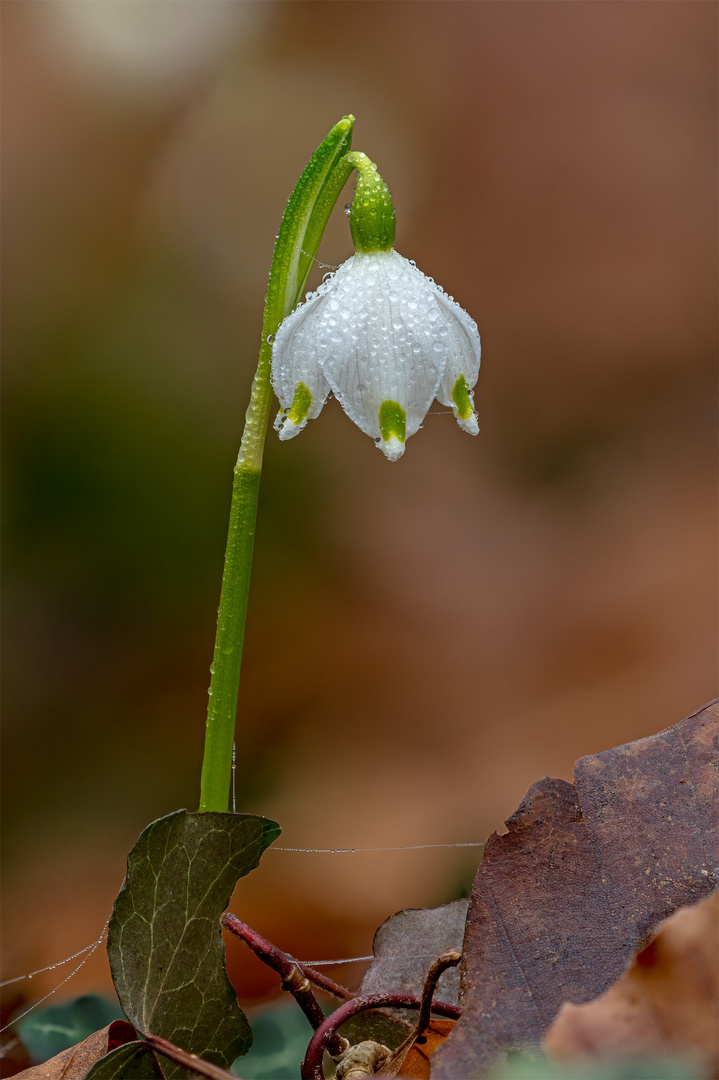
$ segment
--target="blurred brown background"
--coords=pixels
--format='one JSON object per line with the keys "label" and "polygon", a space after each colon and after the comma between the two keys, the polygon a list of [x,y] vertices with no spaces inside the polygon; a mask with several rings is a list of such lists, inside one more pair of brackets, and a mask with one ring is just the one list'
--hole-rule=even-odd
{"label": "blurred brown background", "polygon": [[[4,0],[3,19],[5,466],[4,977],[57,961],[98,936],[123,878],[126,851],[149,820],[197,801],[208,681],[231,479],[259,338],[262,304],[273,241],[287,197],[312,150],[343,113],[356,115],[354,147],[370,154],[394,193],[398,248],[454,295],[479,323],[485,356],[476,395],[481,435],[470,440],[439,407],[398,464],[390,466],[334,403],[291,445],[268,437],[238,725],[239,807],[276,818],[290,847],[375,846],[482,840],[513,811],[531,783],[546,774],[570,778],[574,759],[660,730],[716,694],[716,5],[712,2],[305,2]],[[305,960],[366,954],[376,925],[396,908],[441,903],[466,889],[477,861],[473,849],[319,856],[267,853],[259,871],[236,891],[234,911]],[[276,991],[276,980],[231,944],[229,961],[244,1000]],[[338,208],[319,254],[335,265],[352,253],[347,222]],[[101,950],[60,994],[110,988]],[[54,971],[8,990],[12,1004],[35,997],[60,981]]]}

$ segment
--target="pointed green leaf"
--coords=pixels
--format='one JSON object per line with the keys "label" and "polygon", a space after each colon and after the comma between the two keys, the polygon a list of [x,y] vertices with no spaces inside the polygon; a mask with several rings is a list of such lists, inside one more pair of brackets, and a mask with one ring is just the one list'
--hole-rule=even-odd
{"label": "pointed green leaf", "polygon": [[[262,342],[237,464],[261,469],[262,453],[272,394],[270,383],[272,339],[282,321],[290,314],[300,301],[329,216],[352,170],[346,158],[351,146],[354,118],[350,115],[342,118],[332,129],[311,157],[292,193],[284,212],[275,244],[263,314]],[[213,792],[212,799],[203,798],[203,807],[217,801]]]}
{"label": "pointed green leaf", "polygon": [[[158,1035],[219,1065],[226,1066],[251,1046],[252,1035],[226,974],[220,918],[228,904],[236,881],[257,866],[261,855],[281,830],[274,822],[256,816],[227,813],[191,813],[183,809],[151,824],[142,834],[129,855],[126,881],[116,900],[108,931],[108,952],[115,987],[127,1017],[140,1032]],[[185,1075],[183,1070],[169,1062],[162,1069],[168,1076]]]}
{"label": "pointed green leaf", "polygon": [[351,165],[343,160],[350,149],[354,117],[345,115],[332,129],[317,149],[305,168],[291,195],[283,217],[274,251],[266,302],[264,334],[274,333],[278,325],[294,308],[300,299],[330,213],[351,171]]}

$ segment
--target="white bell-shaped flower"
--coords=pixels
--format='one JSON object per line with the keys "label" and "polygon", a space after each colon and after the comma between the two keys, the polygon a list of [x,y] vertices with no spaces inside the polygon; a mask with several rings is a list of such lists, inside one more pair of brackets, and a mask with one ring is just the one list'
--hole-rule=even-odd
{"label": "white bell-shaped flower", "polygon": [[274,424],[282,440],[294,437],[310,420],[317,417],[331,391],[349,417],[378,444],[389,460],[396,460],[404,453],[405,443],[420,427],[435,397],[443,404],[451,407],[461,427],[472,435],[479,431],[472,393],[480,367],[480,338],[475,321],[450,297],[412,263],[392,249],[354,254],[280,324],[272,348],[272,382],[282,408]]}

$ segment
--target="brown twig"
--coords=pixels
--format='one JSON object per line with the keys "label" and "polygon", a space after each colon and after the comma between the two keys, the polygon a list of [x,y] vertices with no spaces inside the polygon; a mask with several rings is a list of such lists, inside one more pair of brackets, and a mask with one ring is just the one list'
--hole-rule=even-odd
{"label": "brown twig", "polygon": [[[274,946],[236,916],[227,912],[222,918],[222,924],[234,934],[242,939],[263,962],[274,969],[282,978],[282,987],[293,995],[314,1030],[318,1029],[325,1021],[325,1015],[311,989],[308,971],[305,965],[301,965],[290,956]],[[339,1056],[349,1044],[345,1039],[334,1033],[328,1043],[328,1052],[333,1056]],[[349,991],[345,992],[350,997]]]}
{"label": "brown twig", "polygon": [[438,980],[444,971],[459,964],[461,960],[461,954],[455,951],[451,951],[441,955],[434,962],[430,968],[426,978],[421,999],[420,1009],[415,1031],[413,1037],[415,1041],[422,1036],[430,1021],[434,994]]}
{"label": "brown twig", "polygon": [[309,981],[329,994],[342,1000],[350,1000],[355,996],[349,990],[310,966],[297,961],[293,957],[274,946],[236,916],[227,912],[222,921],[224,926],[247,944],[263,962],[272,967],[282,975],[280,964],[287,962],[298,967]]}
{"label": "brown twig", "polygon": [[300,969],[309,981],[332,996],[344,1000],[351,1000],[355,995],[349,990],[310,966],[299,962],[297,962]]}
{"label": "brown twig", "polygon": [[[422,1009],[422,1001],[415,996],[397,993],[382,994],[378,993],[348,1000],[332,1013],[315,1032],[310,1042],[301,1070],[301,1080],[324,1080],[322,1065],[322,1057],[328,1041],[345,1022],[353,1016],[364,1011],[380,1008]],[[461,1016],[462,1011],[461,1007],[447,1003],[434,1001],[431,1005],[431,1011],[443,1016],[456,1020]]]}
{"label": "brown twig", "polygon": [[237,1075],[184,1050],[161,1037],[147,1033],[144,1036],[145,1041],[158,1053],[194,1072],[213,1080],[238,1080]]}

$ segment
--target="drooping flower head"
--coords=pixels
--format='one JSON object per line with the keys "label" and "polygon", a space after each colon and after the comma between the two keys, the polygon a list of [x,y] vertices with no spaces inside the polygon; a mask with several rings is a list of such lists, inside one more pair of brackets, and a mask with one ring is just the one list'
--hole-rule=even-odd
{"label": "drooping flower head", "polygon": [[292,438],[319,414],[330,393],[334,393],[347,415],[394,461],[403,455],[406,439],[418,431],[434,399],[452,408],[460,426],[472,435],[479,431],[472,393],[480,367],[480,338],[475,321],[436,284],[393,248],[394,215],[389,194],[374,165],[363,154],[353,154],[359,175],[349,218],[356,252],[281,323],[272,348],[272,383],[282,407],[274,424],[282,440]]}

